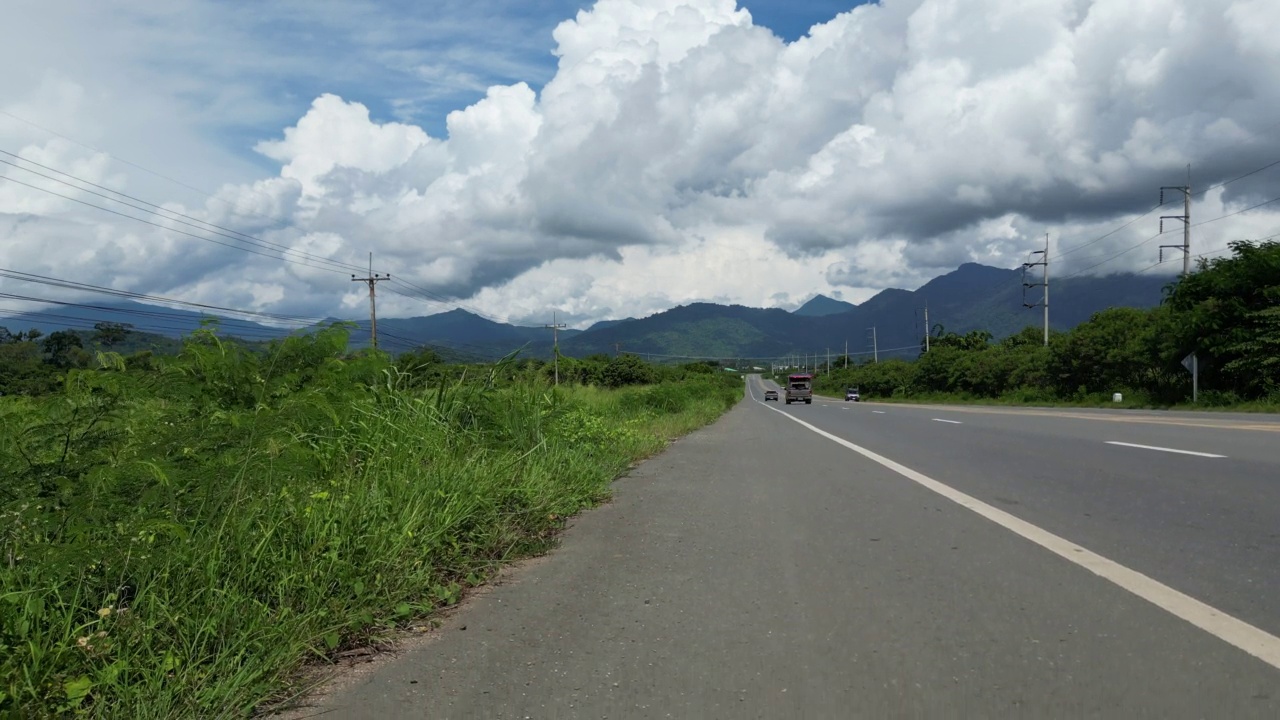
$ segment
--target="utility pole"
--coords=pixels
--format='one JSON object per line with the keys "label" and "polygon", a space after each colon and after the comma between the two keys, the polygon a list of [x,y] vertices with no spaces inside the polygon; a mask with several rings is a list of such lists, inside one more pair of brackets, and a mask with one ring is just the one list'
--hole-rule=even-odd
{"label": "utility pole", "polygon": [[848,350],[848,341],[847,338],[845,342],[844,365],[845,369],[849,368],[848,367],[848,361],[849,357]]}
{"label": "utility pole", "polygon": [[567,327],[565,323],[557,323],[555,313],[553,310],[553,322],[544,326],[544,328],[548,328],[553,330],[553,356],[555,379],[555,385],[558,386],[558,330]]}
{"label": "utility pole", "polygon": [[619,357],[620,355],[620,347],[621,343],[617,342],[614,343],[615,347],[615,357]]}
{"label": "utility pole", "polygon": [[829,376],[831,372],[830,351],[827,347],[827,375]]}
{"label": "utility pole", "polygon": [[878,341],[877,330],[875,326],[867,329],[872,333],[873,349],[873,354],[874,362],[878,364]]}
{"label": "utility pole", "polygon": [[926,331],[925,342],[925,353],[929,352],[930,346],[931,328],[929,322],[927,299],[924,308],[924,322]]}
{"label": "utility pole", "polygon": [[1164,204],[1164,194],[1166,190],[1180,191],[1184,197],[1184,211],[1182,215],[1160,216],[1160,232],[1164,233],[1163,224],[1165,219],[1182,221],[1184,226],[1184,239],[1182,245],[1161,245],[1159,251],[1159,260],[1163,263],[1163,249],[1181,249],[1183,253],[1183,276],[1190,274],[1190,229],[1191,225],[1190,220],[1191,189],[1190,184],[1190,165],[1187,165],[1187,184],[1183,186],[1165,186],[1161,188],[1160,203]]}
{"label": "utility pole", "polygon": [[[1023,304],[1025,308],[1043,307],[1043,340],[1046,348],[1049,344],[1049,234],[1045,233],[1045,250],[1035,251],[1031,254],[1042,255],[1042,260],[1038,262],[1023,263]],[[1041,283],[1026,283],[1026,269],[1041,265],[1043,269],[1043,279]],[[1028,288],[1038,287],[1043,287],[1043,294],[1041,303],[1026,303],[1026,292]]]}
{"label": "utility pole", "polygon": [[377,349],[376,296],[376,283],[380,281],[391,279],[389,274],[382,275],[373,273],[372,268],[372,252],[369,252],[369,264],[370,268],[368,277],[358,278],[353,274],[351,278],[353,282],[364,282],[368,285],[370,306],[371,336],[371,345],[373,349]]}

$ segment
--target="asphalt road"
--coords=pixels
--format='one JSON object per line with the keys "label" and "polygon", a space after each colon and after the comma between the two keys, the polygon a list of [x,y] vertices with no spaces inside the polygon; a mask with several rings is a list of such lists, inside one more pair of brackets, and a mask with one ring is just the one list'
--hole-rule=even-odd
{"label": "asphalt road", "polygon": [[749,398],[714,425],[682,440],[617,483],[614,502],[577,518],[552,556],[528,566],[448,619],[434,636],[316,703],[325,718],[631,718],[1061,717],[1280,718],[1280,422],[1256,417],[918,407],[823,400],[792,406],[759,403],[764,385],[752,378]]}

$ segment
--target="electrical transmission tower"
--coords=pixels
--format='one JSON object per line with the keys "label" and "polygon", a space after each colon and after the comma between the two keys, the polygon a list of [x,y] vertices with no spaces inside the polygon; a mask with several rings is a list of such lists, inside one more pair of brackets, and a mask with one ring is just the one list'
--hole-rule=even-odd
{"label": "electrical transmission tower", "polygon": [[1160,205],[1164,204],[1165,191],[1178,191],[1183,194],[1184,204],[1184,211],[1182,215],[1160,216],[1160,233],[1164,233],[1163,224],[1165,220],[1180,220],[1184,227],[1184,237],[1182,245],[1160,245],[1159,250],[1159,260],[1163,263],[1163,250],[1168,249],[1180,249],[1183,253],[1183,276],[1188,275],[1190,271],[1190,229],[1191,225],[1190,220],[1191,193],[1190,180],[1190,167],[1188,164],[1188,177],[1187,184],[1183,186],[1165,186],[1161,188]]}
{"label": "electrical transmission tower", "polygon": [[[1023,263],[1023,304],[1025,308],[1043,307],[1043,330],[1044,344],[1047,348],[1049,342],[1049,233],[1045,235],[1045,249],[1032,253],[1042,255],[1042,260],[1038,262]],[[1043,278],[1041,283],[1026,283],[1026,272],[1030,267],[1043,266]],[[1043,287],[1043,294],[1041,303],[1026,303],[1026,290],[1035,287]]]}

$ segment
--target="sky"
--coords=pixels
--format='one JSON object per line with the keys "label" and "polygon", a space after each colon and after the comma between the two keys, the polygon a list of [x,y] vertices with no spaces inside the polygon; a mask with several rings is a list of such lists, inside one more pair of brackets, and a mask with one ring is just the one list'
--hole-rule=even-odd
{"label": "sky", "polygon": [[[1134,271],[1173,275],[1182,258],[1158,246],[1182,242],[1180,221],[1159,219],[1182,211],[1176,190],[1158,207],[1161,186],[1192,184],[1192,255],[1221,258],[1229,241],[1280,236],[1280,164],[1280,48],[1280,4],[1270,0],[795,0],[283,0],[119,0],[109,4],[67,0],[9,0],[3,4],[0,89],[0,268],[245,310],[309,317],[361,317],[368,297],[349,275],[369,265],[393,278],[378,288],[382,316],[424,315],[459,307],[518,324],[542,324],[552,315],[576,328],[700,301],[792,309],[818,293],[859,303],[888,287],[914,288],[969,261],[1016,268],[1049,238],[1054,277]],[[0,292],[66,299],[92,296],[4,279]],[[0,314],[33,306],[5,299]]]}

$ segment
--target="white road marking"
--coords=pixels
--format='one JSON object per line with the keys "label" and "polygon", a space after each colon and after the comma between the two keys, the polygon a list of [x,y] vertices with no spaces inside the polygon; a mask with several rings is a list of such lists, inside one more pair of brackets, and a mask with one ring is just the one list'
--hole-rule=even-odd
{"label": "white road marking", "polygon": [[875,411],[871,411],[875,414],[886,414],[886,411],[885,411],[873,410]]}
{"label": "white road marking", "polygon": [[1137,444],[1117,441],[1107,441],[1106,444],[1140,449],[1151,450],[1210,458],[1227,458],[1225,455],[1192,451],[1170,448]]}
{"label": "white road marking", "polygon": [[931,419],[936,422],[946,423],[951,424],[964,424],[960,421],[948,420],[944,419],[936,418]]}
{"label": "white road marking", "polygon": [[857,453],[932,491],[1108,581],[1280,670],[1280,638],[1129,568],[896,462],[781,411],[776,411],[812,431]]}

